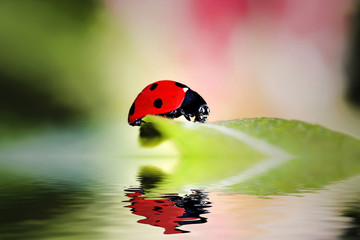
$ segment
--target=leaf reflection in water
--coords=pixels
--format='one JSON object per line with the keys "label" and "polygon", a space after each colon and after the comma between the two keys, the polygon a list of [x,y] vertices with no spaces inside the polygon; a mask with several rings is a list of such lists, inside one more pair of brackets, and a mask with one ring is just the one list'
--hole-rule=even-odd
{"label": "leaf reflection in water", "polygon": [[192,190],[192,194],[187,194],[183,197],[176,194],[171,194],[160,196],[145,196],[145,191],[141,188],[130,188],[125,190],[126,194],[125,195],[131,199],[125,202],[132,203],[126,207],[131,208],[132,213],[138,215],[147,217],[138,221],[138,223],[149,224],[149,225],[161,227],[165,229],[164,234],[188,233],[189,231],[182,230],[178,228],[183,225],[190,224],[198,224],[207,222],[207,218],[199,216],[210,212],[205,209],[211,207],[211,202],[208,201],[208,194],[200,190]]}

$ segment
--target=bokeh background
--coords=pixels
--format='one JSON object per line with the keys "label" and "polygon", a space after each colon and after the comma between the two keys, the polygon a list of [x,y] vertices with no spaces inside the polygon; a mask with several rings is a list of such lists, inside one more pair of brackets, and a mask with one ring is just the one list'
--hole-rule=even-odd
{"label": "bokeh background", "polygon": [[98,124],[115,123],[125,135],[128,131],[127,120],[128,110],[136,96],[148,83],[163,79],[171,79],[184,83],[200,93],[206,100],[211,109],[210,121],[258,117],[277,117],[303,120],[356,136],[360,135],[359,112],[356,107],[359,102],[359,72],[358,68],[359,52],[359,1],[313,0],[298,1],[276,0],[267,1],[257,0],[169,1],[165,0],[145,1],[141,0],[127,1],[118,0],[88,1],[55,0],[47,1],[25,0],[1,0],[0,5],[0,128],[7,140],[14,136],[23,135],[28,129],[60,127],[85,123]]}
{"label": "bokeh background", "polygon": [[[139,186],[139,170],[148,165],[154,166],[170,176],[179,160],[176,149],[167,141],[154,148],[139,147],[139,128],[129,126],[127,122],[128,111],[137,94],[147,85],[157,80],[170,79],[184,83],[199,93],[207,102],[211,110],[209,121],[262,117],[275,117],[301,120],[319,125],[360,138],[360,1],[356,0],[88,0],[0,0],[0,213],[0,238],[19,239],[136,239],[144,237],[159,239],[160,229],[138,224],[139,218],[124,207],[128,200],[123,191],[132,186]],[[359,236],[359,179],[348,189],[341,184],[330,187],[330,192],[309,194],[302,198],[288,196],[272,199],[261,199],[257,196],[231,195],[211,193],[211,200],[214,204],[210,211],[208,224],[193,226],[194,238],[222,239],[227,237],[231,239],[273,232],[273,239],[282,239],[295,231],[299,239],[308,239],[315,236],[324,239],[334,238],[334,232]],[[321,184],[347,172],[339,167],[339,174],[328,171],[338,165],[323,167],[327,155],[338,149],[326,150],[326,142],[310,148],[309,155],[317,147],[324,158],[317,162],[311,158],[290,170]],[[193,157],[186,168],[192,170],[180,176],[181,180],[191,178],[189,173],[207,173],[209,166]],[[238,171],[232,161],[224,158],[223,167]],[[311,171],[311,166],[319,166],[324,175]],[[285,188],[288,180],[274,175]],[[344,158],[343,165],[355,172]],[[216,169],[218,162],[213,159],[211,168]],[[355,150],[343,156],[355,156]],[[338,206],[347,207],[345,214]],[[219,168],[217,173],[221,177],[223,168]],[[348,214],[346,221],[338,217]]]}

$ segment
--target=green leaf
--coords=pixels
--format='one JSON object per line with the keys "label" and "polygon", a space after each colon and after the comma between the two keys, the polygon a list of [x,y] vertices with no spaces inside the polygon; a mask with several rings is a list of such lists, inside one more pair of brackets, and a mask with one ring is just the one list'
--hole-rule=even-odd
{"label": "green leaf", "polygon": [[[335,181],[339,181],[360,174],[360,141],[344,134],[332,131],[323,127],[306,123],[300,121],[269,118],[245,119],[202,124],[186,122],[179,122],[157,117],[151,116],[146,118],[160,134],[156,135],[158,142],[168,139],[174,142],[179,151],[180,157],[178,164],[162,185],[162,188],[191,186],[200,186],[209,189],[228,189],[235,192],[262,195],[269,195],[302,192],[321,188]],[[149,140],[152,136],[147,136]]]}

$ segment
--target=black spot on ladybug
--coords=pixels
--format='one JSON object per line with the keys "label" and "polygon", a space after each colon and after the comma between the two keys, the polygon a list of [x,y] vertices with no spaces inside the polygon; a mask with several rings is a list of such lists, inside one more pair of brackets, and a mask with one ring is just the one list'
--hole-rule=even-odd
{"label": "black spot on ladybug", "polygon": [[162,207],[156,206],[152,209],[155,211],[162,212],[161,209],[162,211]]}
{"label": "black spot on ladybug", "polygon": [[177,82],[175,82],[175,85],[181,88],[189,88],[187,86],[181,83]]}
{"label": "black spot on ladybug", "polygon": [[150,89],[151,91],[155,90],[155,89],[158,85],[158,83],[155,83],[151,85]]}
{"label": "black spot on ladybug", "polygon": [[132,115],[134,114],[135,110],[135,104],[133,103],[130,109],[129,114]]}
{"label": "black spot on ladybug", "polygon": [[162,108],[161,107],[163,103],[161,99],[159,98],[157,98],[154,102],[154,104],[153,102],[154,107],[158,108]]}

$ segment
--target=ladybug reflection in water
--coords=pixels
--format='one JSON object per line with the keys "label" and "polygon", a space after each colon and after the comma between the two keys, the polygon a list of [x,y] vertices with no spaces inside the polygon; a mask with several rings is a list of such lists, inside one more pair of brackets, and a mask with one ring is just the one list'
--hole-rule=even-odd
{"label": "ladybug reflection in water", "polygon": [[139,188],[126,189],[126,196],[130,198],[130,201],[124,201],[132,204],[125,207],[132,208],[132,213],[138,215],[147,217],[138,221],[138,223],[147,224],[154,226],[165,228],[164,234],[188,233],[189,232],[177,228],[180,226],[188,224],[195,224],[206,223],[207,219],[201,216],[203,214],[209,213],[205,208],[211,207],[211,202],[207,202],[207,194],[198,190],[193,190],[193,192],[182,197],[177,195],[152,197],[145,197],[143,189]]}
{"label": "ladybug reflection in water", "polygon": [[187,86],[181,83],[169,80],[162,80],[153,83],[145,87],[139,94],[131,106],[128,117],[128,123],[132,126],[140,126],[143,121],[142,118],[148,115],[158,115],[170,118],[177,118],[183,115],[189,122],[193,116],[194,118],[194,122],[205,122],[210,112],[210,110],[205,101],[198,93],[192,90]]}

